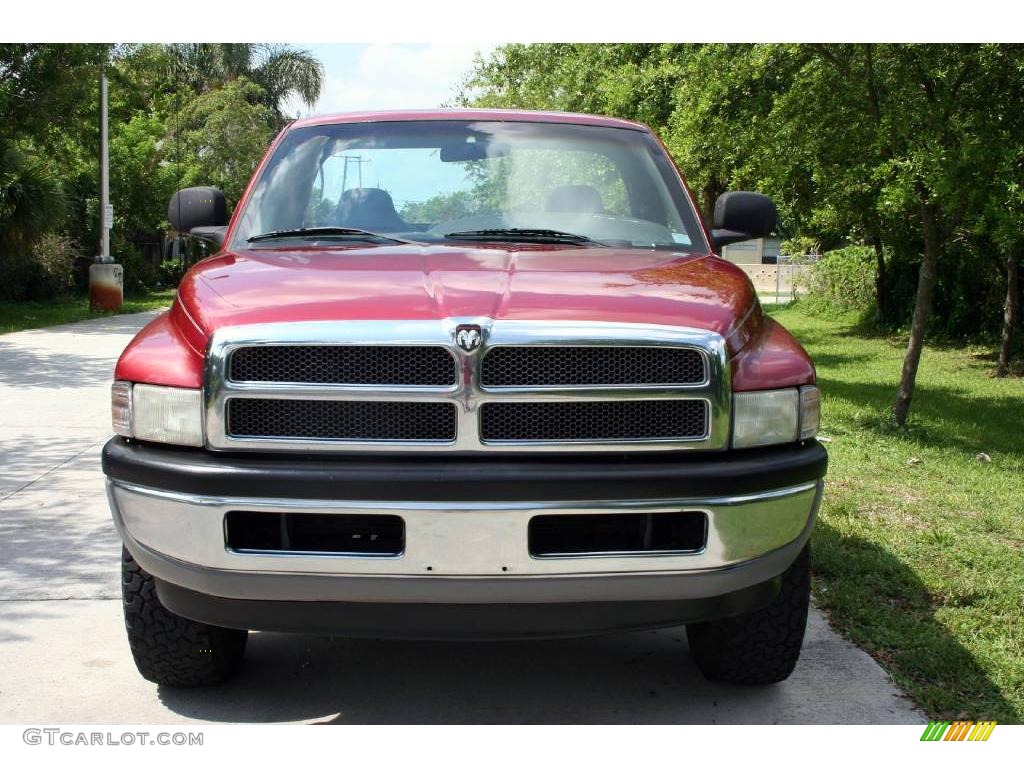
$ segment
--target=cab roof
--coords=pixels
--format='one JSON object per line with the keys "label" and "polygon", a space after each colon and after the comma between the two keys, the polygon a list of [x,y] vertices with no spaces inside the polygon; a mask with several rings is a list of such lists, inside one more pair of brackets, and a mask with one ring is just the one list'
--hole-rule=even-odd
{"label": "cab roof", "polygon": [[545,111],[450,108],[427,110],[380,110],[330,114],[301,118],[291,123],[291,128],[343,123],[437,120],[457,120],[556,123],[613,127],[649,132],[649,128],[641,123],[610,117],[577,113]]}

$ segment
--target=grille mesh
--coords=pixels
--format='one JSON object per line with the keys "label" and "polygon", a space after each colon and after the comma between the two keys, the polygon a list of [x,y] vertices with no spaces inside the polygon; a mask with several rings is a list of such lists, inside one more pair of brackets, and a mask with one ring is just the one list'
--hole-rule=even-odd
{"label": "grille mesh", "polygon": [[551,402],[513,402],[485,403],[480,410],[481,438],[486,442],[511,441],[594,441],[660,439],[698,439],[705,436],[707,424],[707,403],[702,400],[661,399],[653,400]]}
{"label": "grille mesh", "polygon": [[450,386],[456,383],[455,359],[445,348],[437,346],[393,346],[303,345],[283,346],[269,345],[236,349],[231,355],[228,378],[233,381],[247,382],[255,381],[330,384],[432,386]]}
{"label": "grille mesh", "polygon": [[412,441],[416,440],[449,441],[456,437],[457,408],[453,403],[303,400],[254,398],[235,398],[228,401],[228,434],[237,437],[339,439],[376,441],[397,440]]}
{"label": "grille mesh", "polygon": [[481,382],[484,387],[519,386],[536,386],[698,384],[705,380],[705,363],[702,355],[694,349],[665,347],[594,347],[498,346],[489,351],[482,363]]}

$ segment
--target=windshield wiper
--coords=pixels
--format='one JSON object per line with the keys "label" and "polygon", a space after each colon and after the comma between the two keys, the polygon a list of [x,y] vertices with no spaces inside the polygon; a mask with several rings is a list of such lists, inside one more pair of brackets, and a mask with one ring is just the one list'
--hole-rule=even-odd
{"label": "windshield wiper", "polygon": [[603,243],[582,235],[555,230],[535,228],[495,228],[454,232],[444,234],[445,238],[486,241],[560,243],[609,247]]}
{"label": "windshield wiper", "polygon": [[415,244],[415,242],[373,232],[359,229],[343,227],[323,226],[315,227],[278,230],[256,235],[248,238],[246,242],[253,243],[277,239],[296,238],[316,239],[330,237],[372,240],[382,240],[396,243]]}

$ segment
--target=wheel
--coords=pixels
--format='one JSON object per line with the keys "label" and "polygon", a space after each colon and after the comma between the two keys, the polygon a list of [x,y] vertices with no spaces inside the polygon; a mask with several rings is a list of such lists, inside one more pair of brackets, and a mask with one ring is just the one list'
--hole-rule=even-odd
{"label": "wheel", "polygon": [[719,620],[687,626],[687,635],[692,657],[703,675],[710,680],[745,685],[767,685],[785,680],[792,672],[798,659],[804,635],[810,600],[810,561],[809,543],[783,575],[780,592],[771,604],[755,612]]}
{"label": "wheel", "polygon": [[122,592],[125,623],[130,648],[140,674],[149,681],[173,687],[195,687],[223,682],[237,672],[241,665],[248,635],[246,631],[212,626],[190,620],[171,613],[159,602],[153,577],[142,569],[126,549],[122,549]]}

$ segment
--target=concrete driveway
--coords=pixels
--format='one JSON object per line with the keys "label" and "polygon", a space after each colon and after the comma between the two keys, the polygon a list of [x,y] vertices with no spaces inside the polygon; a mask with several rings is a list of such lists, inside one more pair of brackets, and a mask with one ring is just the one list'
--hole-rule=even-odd
{"label": "concrete driveway", "polygon": [[483,643],[367,641],[261,633],[251,636],[245,672],[235,681],[217,688],[189,691],[158,688],[137,676],[124,638],[119,597],[119,544],[106,506],[99,460],[100,448],[109,435],[109,386],[113,365],[122,348],[152,315],[131,315],[0,336],[0,603],[0,723],[118,723],[165,724],[186,722],[511,723],[918,723],[926,720],[868,656],[832,632],[820,613],[813,612],[800,664],[790,681],[768,688],[751,690],[707,683],[689,660],[682,628],[588,639]]}

